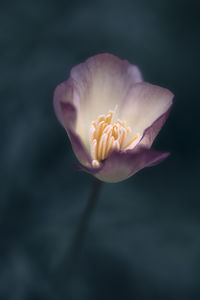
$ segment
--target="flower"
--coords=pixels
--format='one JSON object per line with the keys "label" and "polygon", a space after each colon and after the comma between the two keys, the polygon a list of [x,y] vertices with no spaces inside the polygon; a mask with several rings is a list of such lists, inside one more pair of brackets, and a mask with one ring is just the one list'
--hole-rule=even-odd
{"label": "flower", "polygon": [[143,168],[155,165],[164,160],[170,154],[167,152],[159,152],[150,148],[155,138],[168,117],[172,103],[173,95],[169,90],[143,81],[139,69],[125,60],[121,60],[113,55],[109,54],[99,54],[88,59],[84,62],[72,68],[69,79],[58,85],[54,94],[54,106],[57,117],[66,130],[70,139],[73,150],[81,165],[77,166],[76,168],[90,173],[102,181],[111,182],[118,182],[124,180]]}

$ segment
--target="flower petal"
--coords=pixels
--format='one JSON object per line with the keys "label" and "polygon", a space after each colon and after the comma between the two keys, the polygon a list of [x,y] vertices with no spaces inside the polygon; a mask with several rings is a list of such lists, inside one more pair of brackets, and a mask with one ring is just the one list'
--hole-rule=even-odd
{"label": "flower petal", "polygon": [[64,82],[57,87],[54,94],[54,106],[57,117],[67,132],[71,142],[73,150],[75,153],[78,159],[83,165],[88,166],[91,164],[91,158],[82,142],[80,138],[75,132],[75,128],[77,115],[77,111],[75,106],[69,101],[67,97],[69,96],[72,91],[72,87],[69,82]]}
{"label": "flower petal", "polygon": [[97,119],[100,114],[107,114],[110,110],[114,110],[116,105],[118,105],[118,112],[132,84],[142,81],[141,73],[137,67],[132,65],[127,61],[124,61],[110,54],[101,54],[89,58],[86,62],[74,67],[71,72],[71,79],[76,92],[76,99],[72,99],[78,110],[78,116],[76,130],[81,136],[83,139],[85,144],[89,150],[88,137],[89,130],[92,121]]}
{"label": "flower petal", "polygon": [[157,119],[168,111],[172,104],[172,100],[174,95],[167,89],[144,82],[136,83],[129,92],[123,106],[121,110],[120,117],[122,120],[126,120],[129,126],[131,127],[133,137],[137,133],[143,135],[144,131],[154,123]]}
{"label": "flower petal", "polygon": [[140,142],[140,145],[142,145],[148,148],[150,148],[155,138],[158,134],[162,127],[166,121],[169,115],[172,106],[170,106],[170,108],[162,115],[155,121],[154,120],[153,124],[146,129],[145,130],[142,138]]}
{"label": "flower petal", "polygon": [[113,152],[110,157],[104,161],[102,167],[98,169],[86,168],[82,166],[76,166],[76,170],[82,170],[90,173],[97,177],[100,180],[107,182],[111,182],[113,183],[122,181],[130,177],[143,168],[156,165],[160,163],[169,156],[169,152],[160,152],[150,149],[145,148],[140,146],[137,151],[133,152]]}
{"label": "flower petal", "polygon": [[[64,118],[63,111],[61,107],[61,103],[69,103],[73,104],[73,85],[71,80],[67,80],[57,86],[54,92],[53,102],[56,115],[58,119],[65,129],[67,126],[67,122],[68,122],[67,118]],[[76,120],[76,115],[75,118]]]}
{"label": "flower petal", "polygon": [[[73,68],[71,72],[69,80],[65,81],[56,88],[54,96],[54,106],[57,117],[66,130],[71,141],[73,149],[82,166],[76,167],[92,174],[102,181],[111,182],[119,182],[131,176],[144,167],[156,165],[166,158],[170,154],[158,152],[150,149],[153,141],[166,120],[168,116],[172,102],[173,94],[168,90],[142,81],[141,73],[136,66],[130,65],[128,61],[123,61],[112,55],[108,54],[102,54],[90,58],[85,62]],[[96,168],[92,167],[91,161],[89,141],[89,134],[91,123],[95,120],[102,114],[106,114],[111,110],[115,109],[118,105],[118,116],[121,120],[125,120],[132,130],[132,136],[138,134],[142,136],[140,142],[136,145],[134,149],[125,151],[113,151],[109,157],[103,161],[100,167]]]}

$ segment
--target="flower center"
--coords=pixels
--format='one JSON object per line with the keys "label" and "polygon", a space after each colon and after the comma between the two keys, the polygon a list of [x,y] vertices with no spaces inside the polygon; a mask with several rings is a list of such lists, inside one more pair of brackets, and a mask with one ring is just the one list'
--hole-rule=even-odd
{"label": "flower center", "polygon": [[115,111],[111,111],[106,115],[100,115],[96,121],[92,121],[89,134],[90,148],[92,159],[92,165],[95,167],[100,167],[101,161],[108,157],[109,154],[114,150],[119,150],[123,151],[133,149],[140,140],[141,135],[137,133],[134,138],[127,142],[129,136],[130,139],[131,128],[127,126],[126,121],[122,121],[119,119],[114,123],[112,124],[113,119]]}

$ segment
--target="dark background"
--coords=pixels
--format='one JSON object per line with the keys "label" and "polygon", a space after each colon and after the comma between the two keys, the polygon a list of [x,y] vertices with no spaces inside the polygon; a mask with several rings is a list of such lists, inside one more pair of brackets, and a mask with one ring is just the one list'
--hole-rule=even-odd
{"label": "dark background", "polygon": [[[143,0],[59,1],[0,1],[0,67],[1,161],[0,238],[0,300],[54,300],[67,299],[71,300],[134,299],[200,299],[200,245],[199,148],[199,113],[200,109],[199,88],[199,1],[159,0]],[[159,150],[169,150],[172,154],[164,163],[156,167],[144,169],[128,180],[117,184],[104,184],[100,197],[91,220],[85,242],[79,254],[73,274],[65,281],[66,259],[78,220],[86,205],[91,187],[92,176],[74,171],[72,165],[76,160],[65,132],[56,119],[52,105],[53,92],[56,85],[68,78],[70,69],[90,56],[104,52],[112,53],[139,66],[146,81],[169,88],[175,95],[173,111],[154,145]]]}

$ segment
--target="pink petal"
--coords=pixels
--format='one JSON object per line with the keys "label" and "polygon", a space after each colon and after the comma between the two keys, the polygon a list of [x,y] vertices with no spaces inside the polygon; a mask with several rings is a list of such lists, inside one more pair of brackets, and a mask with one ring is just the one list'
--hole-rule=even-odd
{"label": "pink petal", "polygon": [[[90,156],[87,151],[80,138],[75,132],[75,127],[77,116],[77,111],[75,107],[70,100],[70,96],[72,95],[73,89],[73,88],[69,81],[66,81],[58,86],[55,91],[54,96],[54,106],[57,117],[67,132],[71,142],[73,150],[75,153],[78,159],[82,164],[87,166],[91,164],[91,160]],[[69,96],[69,100],[68,102],[68,98]]]}
{"label": "pink petal", "polygon": [[[73,103],[73,98],[74,90],[73,83],[71,79],[70,79],[63,82],[57,86],[54,92],[54,96],[53,100],[54,108],[56,115],[58,119],[63,126],[65,128],[69,126],[68,121],[67,114],[66,116],[67,110],[68,109],[66,109],[63,114],[62,104],[66,103],[68,104],[72,104],[71,109],[74,110],[72,115],[74,115],[74,121],[75,123],[76,118],[75,111],[76,110],[72,109]],[[73,125],[74,126],[76,124],[73,124]]]}
{"label": "pink petal", "polygon": [[[133,136],[137,133],[143,135],[144,131],[152,125],[159,117],[163,115],[168,111],[172,104],[173,94],[167,89],[144,82],[140,82],[133,85],[128,94],[123,106],[121,110],[120,117],[122,120],[126,120],[129,126],[131,127]],[[165,116],[162,120],[166,120]]]}
{"label": "pink petal", "polygon": [[97,119],[100,114],[107,114],[110,110],[114,110],[115,106],[118,105],[118,112],[131,86],[136,83],[142,81],[141,73],[137,67],[132,65],[128,61],[124,61],[110,54],[100,54],[90,58],[83,63],[73,68],[71,72],[71,78],[74,87],[77,92],[76,100],[74,98],[74,103],[78,109],[77,132],[79,132],[87,146],[88,133],[92,121]]}
{"label": "pink petal", "polygon": [[76,169],[85,171],[90,173],[94,175],[99,179],[106,182],[119,182],[124,180],[130,177],[143,168],[156,165],[160,163],[169,156],[169,152],[159,152],[154,150],[141,147],[138,147],[137,151],[133,152],[113,152],[110,157],[107,158],[103,163],[102,167],[98,169],[82,167],[83,166],[76,166]]}
{"label": "pink petal", "polygon": [[142,145],[148,148],[150,148],[155,138],[158,134],[162,127],[166,121],[168,117],[171,110],[171,105],[170,108],[162,115],[155,121],[154,121],[152,125],[146,129],[145,130],[142,138],[140,142],[140,145]]}

